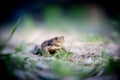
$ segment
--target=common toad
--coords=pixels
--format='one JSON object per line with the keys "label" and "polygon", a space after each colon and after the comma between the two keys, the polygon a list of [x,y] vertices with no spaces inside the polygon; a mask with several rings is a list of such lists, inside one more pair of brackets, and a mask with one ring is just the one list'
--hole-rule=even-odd
{"label": "common toad", "polygon": [[35,49],[37,55],[40,51],[41,50],[49,55],[52,54],[53,54],[57,51],[64,50],[66,49],[63,47],[64,40],[64,36],[59,36],[61,37],[55,37],[51,39],[44,41],[41,45],[37,45],[36,44]]}

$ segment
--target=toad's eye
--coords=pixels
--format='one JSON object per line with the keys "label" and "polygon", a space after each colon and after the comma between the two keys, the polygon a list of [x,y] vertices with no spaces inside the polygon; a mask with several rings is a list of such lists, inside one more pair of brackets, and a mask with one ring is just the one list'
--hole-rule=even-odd
{"label": "toad's eye", "polygon": [[55,37],[55,40],[58,40],[58,37]]}

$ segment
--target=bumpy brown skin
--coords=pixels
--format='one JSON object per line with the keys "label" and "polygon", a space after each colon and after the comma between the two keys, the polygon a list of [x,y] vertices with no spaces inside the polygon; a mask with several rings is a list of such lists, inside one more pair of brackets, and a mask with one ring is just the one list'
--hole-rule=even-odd
{"label": "bumpy brown skin", "polygon": [[54,53],[58,50],[64,49],[65,50],[63,46],[64,38],[64,36],[59,36],[61,37],[56,37],[45,41],[41,44],[41,48],[45,53],[50,54]]}

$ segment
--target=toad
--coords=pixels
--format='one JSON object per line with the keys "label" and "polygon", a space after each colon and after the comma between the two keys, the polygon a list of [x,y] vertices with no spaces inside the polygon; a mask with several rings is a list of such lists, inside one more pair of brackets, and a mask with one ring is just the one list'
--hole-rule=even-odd
{"label": "toad", "polygon": [[57,51],[64,50],[66,49],[63,47],[64,40],[64,36],[58,36],[60,37],[55,37],[51,39],[47,40],[46,40],[40,45],[36,45],[34,50],[36,51],[36,54],[40,53],[41,50],[45,53],[49,55],[52,54],[53,54]]}

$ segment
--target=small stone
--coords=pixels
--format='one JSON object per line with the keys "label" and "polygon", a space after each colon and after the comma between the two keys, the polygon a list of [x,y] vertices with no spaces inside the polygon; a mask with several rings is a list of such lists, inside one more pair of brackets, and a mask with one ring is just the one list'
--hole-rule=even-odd
{"label": "small stone", "polygon": [[88,64],[92,64],[94,61],[90,58],[88,58],[85,63]]}

